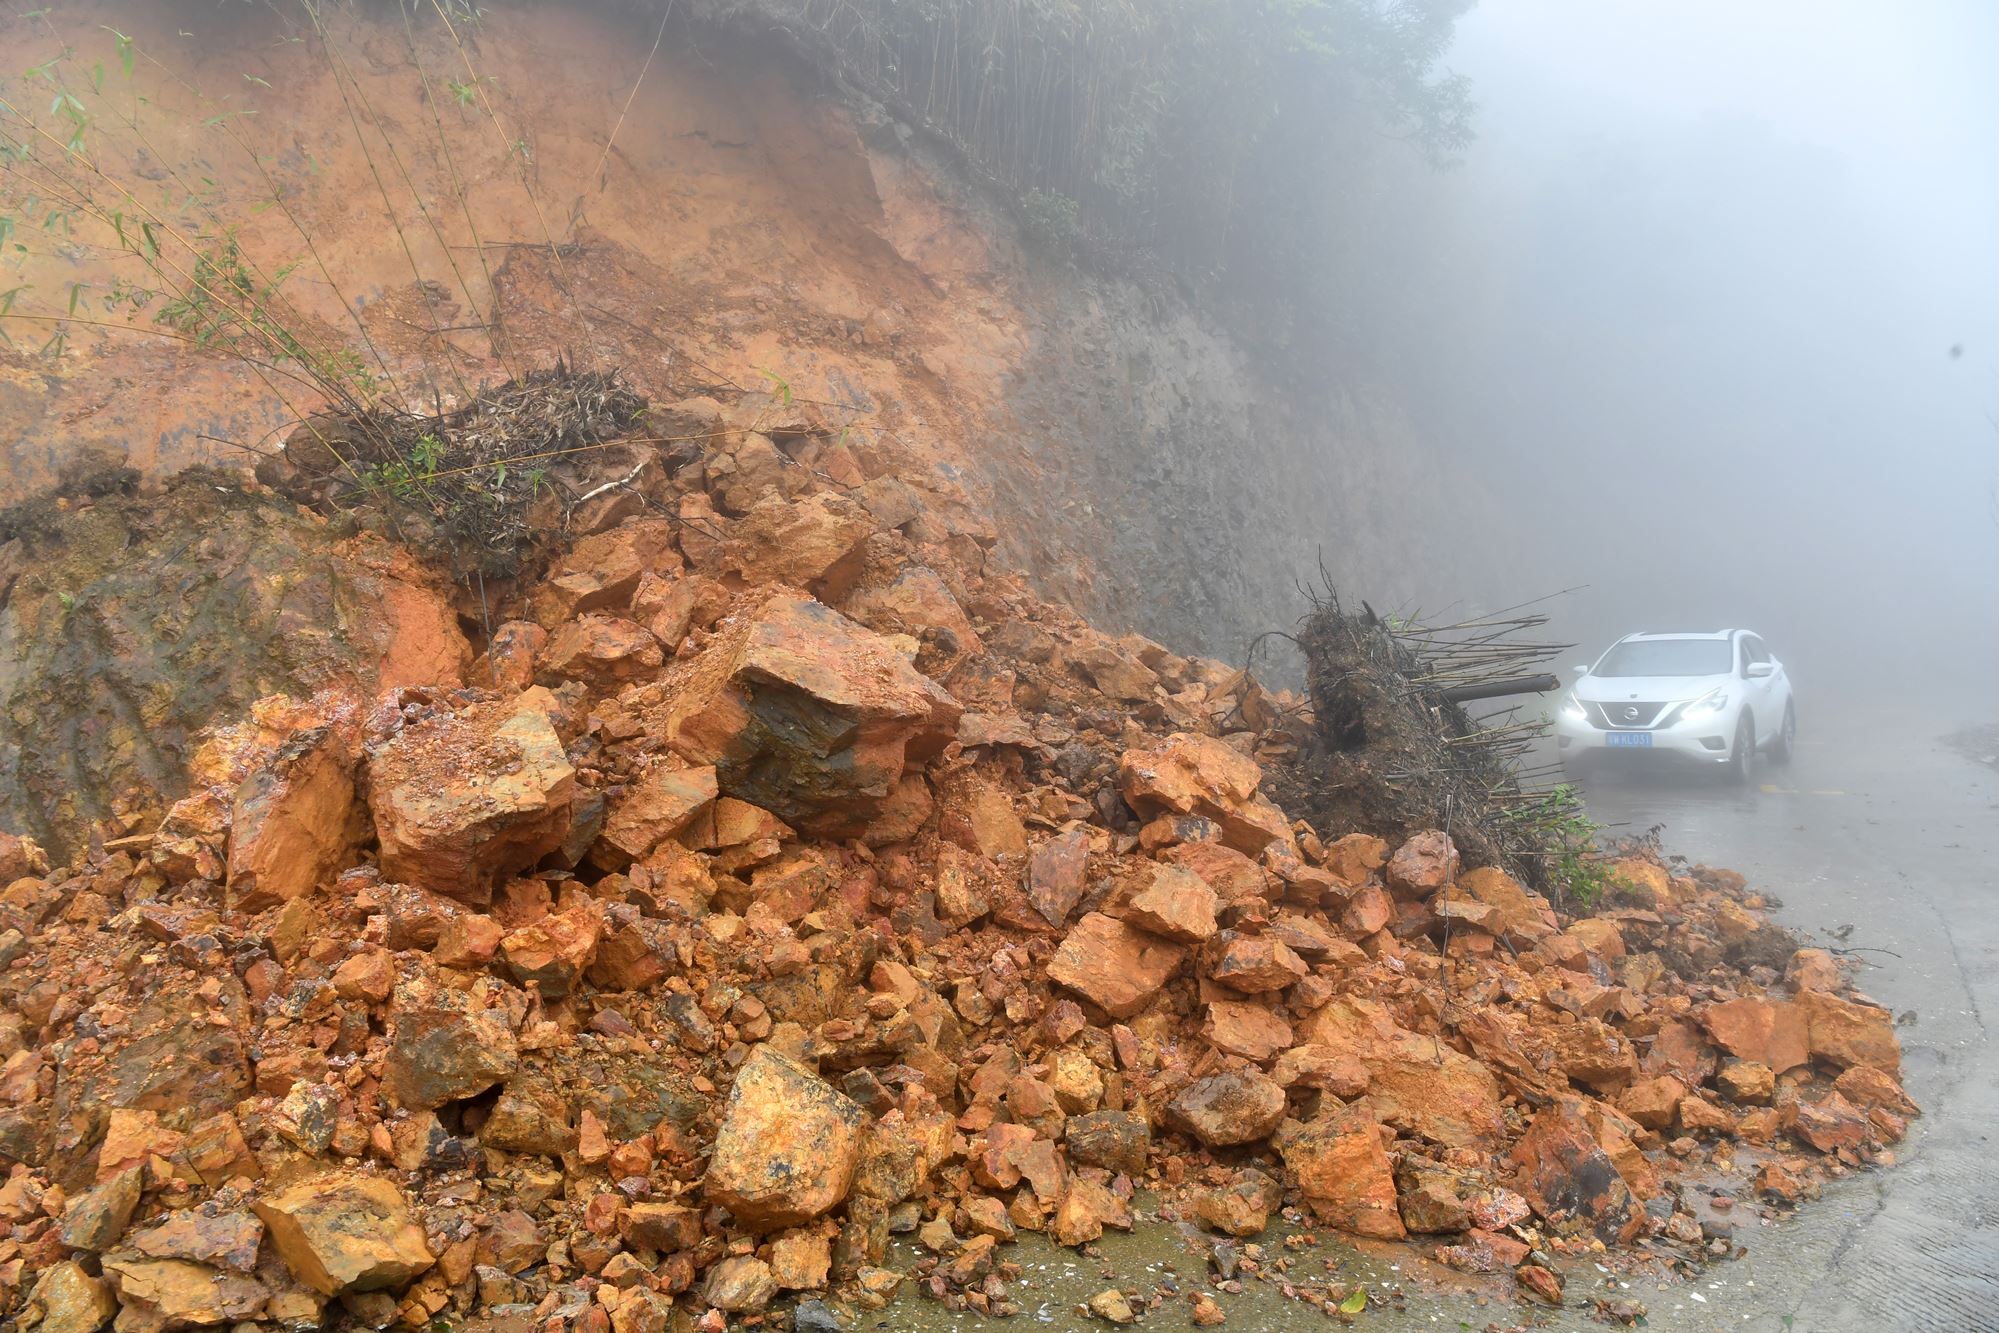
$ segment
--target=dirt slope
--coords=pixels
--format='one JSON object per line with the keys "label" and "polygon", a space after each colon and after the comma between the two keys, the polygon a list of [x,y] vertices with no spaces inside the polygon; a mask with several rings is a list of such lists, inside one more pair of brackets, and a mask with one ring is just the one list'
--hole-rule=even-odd
{"label": "dirt slope", "polygon": [[[352,342],[365,334],[415,384],[425,363],[452,365],[433,384],[443,398],[561,352],[622,367],[644,392],[665,398],[713,385],[774,389],[837,406],[840,423],[991,496],[1007,561],[1094,614],[1224,656],[1298,613],[1291,582],[1324,555],[1340,579],[1388,600],[1468,591],[1399,515],[1411,495],[1436,522],[1446,488],[1394,409],[1326,373],[1318,385],[1278,392],[1238,350],[1172,296],[1086,276],[1023,248],[1009,222],[904,125],[843,105],[782,54],[700,30],[672,29],[627,108],[654,28],[589,6],[495,7],[459,49],[434,21],[411,31],[375,10],[342,15],[327,47],[256,8],[95,2],[65,6],[47,19],[0,18],[8,45],[38,59],[69,45],[76,70],[113,58],[108,26],[133,35],[142,53],[132,88],[148,98],[143,144],[106,113],[92,132],[145,179],[212,190],[267,266],[308,259],[284,289],[306,319]],[[30,338],[0,356],[0,455],[9,495],[47,484],[66,460],[93,448],[153,471],[197,461],[242,466],[305,397],[187,346],[79,329],[61,358],[34,356]],[[87,248],[24,273],[42,292],[105,291],[112,272]],[[245,148],[261,154],[287,210],[261,207],[271,190]],[[479,91],[469,106],[446,90],[449,79]],[[314,238],[308,257],[286,211]]]}

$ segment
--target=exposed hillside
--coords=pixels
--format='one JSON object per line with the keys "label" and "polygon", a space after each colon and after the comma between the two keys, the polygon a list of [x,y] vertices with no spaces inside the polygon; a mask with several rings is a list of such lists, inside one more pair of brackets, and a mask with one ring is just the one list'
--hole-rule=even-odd
{"label": "exposed hillside", "polygon": [[[779,391],[817,404],[847,429],[990,498],[1006,560],[1081,607],[1201,650],[1237,657],[1251,635],[1297,615],[1292,581],[1318,561],[1387,600],[1462,591],[1401,511],[1419,495],[1425,522],[1442,521],[1451,492],[1395,407],[1328,367],[1310,388],[1277,387],[1252,356],[1160,284],[1095,276],[1022,241],[1010,212],[926,138],[855,95],[839,95],[783,43],[675,26],[647,66],[652,15],[555,6],[491,9],[462,52],[437,22],[408,29],[392,14],[343,15],[326,45],[266,12],[89,2],[2,24],[11,44],[39,59],[69,48],[73,70],[115,64],[113,28],[136,41],[133,128],[101,112],[90,131],[146,183],[233,203],[244,249],[276,268],[298,260],[283,298],[326,336],[364,342],[447,400],[538,356],[617,366],[644,393],[671,398],[714,386]],[[195,461],[242,467],[308,402],[297,388],[195,347],[72,323],[60,355],[38,354],[17,325],[0,392],[0,446],[12,495],[43,485],[86,452],[166,471]],[[62,313],[62,293],[82,290],[84,315],[114,287],[105,247],[38,249],[23,276]]]}

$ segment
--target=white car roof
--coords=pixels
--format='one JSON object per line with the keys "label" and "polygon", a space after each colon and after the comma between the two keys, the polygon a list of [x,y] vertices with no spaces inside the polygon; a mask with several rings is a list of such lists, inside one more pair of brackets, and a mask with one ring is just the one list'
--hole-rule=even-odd
{"label": "white car roof", "polygon": [[1657,640],[1728,640],[1741,631],[1729,629],[1716,631],[1659,632],[1643,631],[1629,634],[1618,642]]}

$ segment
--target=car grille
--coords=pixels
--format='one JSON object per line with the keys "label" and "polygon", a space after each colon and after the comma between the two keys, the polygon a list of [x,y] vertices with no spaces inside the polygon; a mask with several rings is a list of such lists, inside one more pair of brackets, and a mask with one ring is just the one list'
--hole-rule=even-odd
{"label": "car grille", "polygon": [[1608,729],[1645,729],[1654,725],[1670,705],[1656,702],[1624,701],[1625,702],[1592,703],[1593,721],[1601,727]]}

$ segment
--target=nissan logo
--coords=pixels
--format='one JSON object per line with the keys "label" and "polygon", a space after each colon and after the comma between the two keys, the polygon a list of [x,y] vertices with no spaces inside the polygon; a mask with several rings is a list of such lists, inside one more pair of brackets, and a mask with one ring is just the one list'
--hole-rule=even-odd
{"label": "nissan logo", "polygon": [[1628,706],[1623,710],[1625,719],[1629,721],[1636,721],[1640,716],[1640,710],[1634,706]]}

